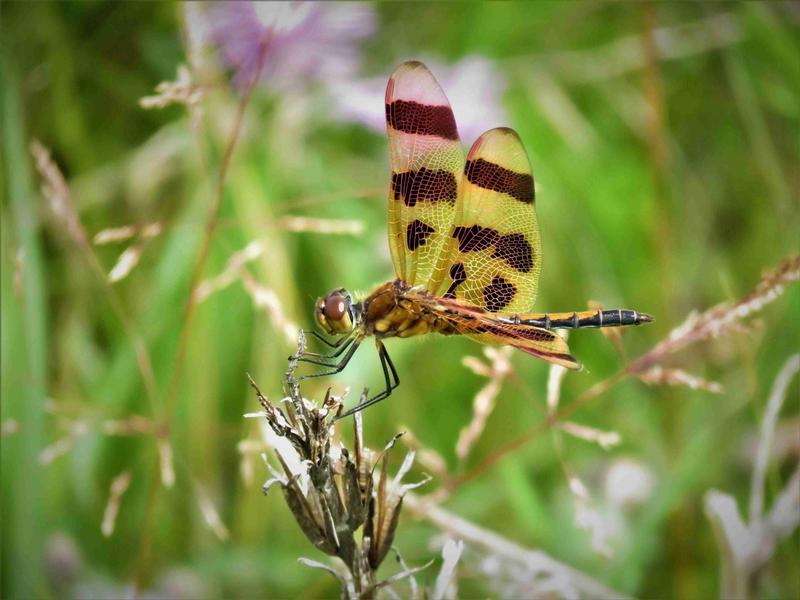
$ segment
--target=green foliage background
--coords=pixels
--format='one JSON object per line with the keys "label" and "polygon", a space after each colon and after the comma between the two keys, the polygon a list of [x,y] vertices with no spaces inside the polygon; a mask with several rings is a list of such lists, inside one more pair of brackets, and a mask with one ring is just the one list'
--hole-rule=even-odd
{"label": "green foliage background", "polygon": [[[291,344],[237,282],[198,305],[170,435],[175,455],[177,485],[157,495],[151,520],[145,520],[157,454],[152,436],[111,437],[101,434],[102,421],[152,414],[130,341],[109,303],[108,292],[41,197],[28,146],[34,137],[50,148],[71,185],[73,203],[89,236],[105,228],[160,220],[168,227],[145,248],[140,265],[113,288],[152,355],[159,392],[157,417],[173,372],[188,287],[236,97],[221,77],[204,103],[205,119],[198,139],[182,106],[144,112],[137,102],[186,60],[181,40],[181,10],[170,3],[4,3],[2,14],[2,420],[19,422],[20,431],[2,438],[2,597],[12,598],[60,596],[53,537],[67,535],[82,558],[78,582],[96,595],[123,594],[143,566],[147,589],[163,592],[167,579],[205,597],[335,596],[333,578],[296,563],[298,555],[323,559],[303,538],[279,494],[261,497],[259,462],[253,487],[242,483],[237,443],[255,432],[241,414],[258,409],[244,374],[250,371],[271,399],[277,399]],[[627,356],[636,357],[658,342],[689,313],[750,292],[763,272],[797,249],[800,118],[800,19],[795,6],[779,3],[703,4],[640,4],[540,2],[488,4],[379,4],[379,30],[364,46],[365,73],[387,77],[402,60],[433,55],[448,63],[473,53],[490,57],[510,83],[503,104],[528,148],[541,189],[537,205],[546,255],[537,306],[541,311],[582,309],[590,299],[656,314],[657,323],[625,334]],[[450,498],[447,508],[528,547],[537,547],[624,592],[643,597],[707,598],[719,593],[719,556],[701,498],[712,487],[735,494],[743,511],[749,494],[748,438],[756,431],[772,381],[800,338],[797,286],[765,310],[756,331],[694,346],[668,363],[724,385],[721,396],[682,388],[651,388],[629,379],[579,410],[576,421],[620,433],[624,443],[610,451],[564,437],[565,460],[600,495],[602,468],[616,457],[633,457],[650,467],[657,481],[651,500],[629,516],[626,533],[609,560],[592,553],[586,532],[576,528],[567,483],[550,434],[542,435]],[[391,275],[384,234],[388,160],[384,137],[329,117],[323,97],[311,89],[307,117],[290,122],[281,94],[265,88],[255,92],[225,186],[221,218],[204,276],[218,274],[231,253],[260,238],[269,251],[249,267],[254,277],[277,294],[290,320],[311,327],[313,299],[337,285],[364,291]],[[377,448],[405,426],[454,465],[453,443],[470,418],[472,397],[485,382],[462,367],[461,357],[480,352],[470,341],[434,338],[388,345],[402,378],[400,390],[365,415],[368,443]],[[558,62],[541,62],[552,54],[604,58],[600,50],[624,36],[640,36],[651,14],[657,28],[695,22],[725,11],[742,34],[740,42],[654,64],[654,83],[641,68],[579,84],[562,79]],[[541,421],[548,366],[520,354],[513,361],[524,387],[507,384],[467,467]],[[594,134],[585,146],[556,128],[537,99],[529,66],[545,63]],[[607,340],[596,332],[577,332],[569,344],[589,370],[564,379],[565,401],[619,370],[620,360]],[[797,533],[779,546],[762,580],[765,597],[800,597]],[[273,225],[283,215],[362,219],[367,228],[359,237],[287,232]],[[364,349],[341,376],[304,387],[308,397],[320,398],[326,385],[381,385],[375,353]],[[436,531],[406,517],[395,542],[408,562],[419,565],[436,554],[428,545]],[[48,412],[49,403],[90,426],[74,447],[47,467],[38,463],[38,452],[66,434],[62,418]],[[111,480],[126,468],[133,474],[112,538],[102,537],[100,523]],[[231,535],[221,543],[205,525],[197,503],[197,488],[209,495]],[[663,106],[662,129],[630,126],[636,98]],[[767,503],[783,487],[796,456],[771,467]],[[466,576],[461,586],[464,597],[493,594],[479,579]],[[121,246],[95,247],[104,269],[111,269]],[[798,423],[797,383],[793,384],[783,418]],[[24,249],[22,284],[15,292],[16,254]],[[149,561],[140,556],[143,535],[152,540]],[[658,166],[659,143],[668,157]]]}

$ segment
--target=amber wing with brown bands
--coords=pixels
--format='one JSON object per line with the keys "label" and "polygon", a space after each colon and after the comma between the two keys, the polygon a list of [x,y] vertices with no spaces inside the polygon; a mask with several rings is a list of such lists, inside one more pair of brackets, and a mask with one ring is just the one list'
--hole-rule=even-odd
{"label": "amber wing with brown bands", "polygon": [[462,193],[454,224],[442,256],[440,270],[446,270],[448,275],[442,285],[431,291],[449,298],[456,298],[483,308],[492,313],[529,312],[535,300],[541,263],[540,235],[536,217],[534,181],[530,164],[521,140],[513,129],[497,128],[484,133],[472,146],[465,165]]}
{"label": "amber wing with brown bands", "polygon": [[[385,104],[392,174],[388,202],[388,238],[396,277],[412,285],[428,283],[432,276],[444,243],[451,231],[460,192],[465,156],[449,101],[434,77],[421,62],[407,62],[400,66],[391,77],[387,86]],[[441,281],[447,273],[439,273],[436,277]]]}

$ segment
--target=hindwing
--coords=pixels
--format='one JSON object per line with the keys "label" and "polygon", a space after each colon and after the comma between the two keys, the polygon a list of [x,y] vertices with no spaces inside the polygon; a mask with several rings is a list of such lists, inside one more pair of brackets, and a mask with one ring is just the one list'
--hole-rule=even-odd
{"label": "hindwing", "polygon": [[498,128],[485,132],[473,145],[466,159],[460,200],[441,262],[448,275],[436,291],[446,298],[455,298],[483,308],[492,313],[514,313],[530,311],[535,299],[541,263],[541,244],[535,209],[535,190],[532,172],[526,152],[516,132],[507,128]]}

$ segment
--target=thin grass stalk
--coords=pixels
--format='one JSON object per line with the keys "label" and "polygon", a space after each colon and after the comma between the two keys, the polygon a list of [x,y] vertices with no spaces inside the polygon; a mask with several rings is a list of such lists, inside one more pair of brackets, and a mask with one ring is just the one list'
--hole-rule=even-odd
{"label": "thin grass stalk", "polygon": [[474,467],[465,473],[453,479],[450,485],[453,489],[473,480],[488,470],[507,456],[555,426],[564,419],[573,413],[584,404],[599,396],[617,384],[627,374],[622,370],[605,380],[599,382],[559,409],[553,412],[544,420],[533,427],[527,432],[500,447]]}
{"label": "thin grass stalk", "polygon": [[[218,221],[227,175],[236,145],[240,134],[245,112],[261,73],[269,41],[268,39],[262,46],[256,71],[251,81],[240,99],[235,117],[232,131],[227,141],[210,206],[199,253],[193,269],[189,291],[184,308],[175,360],[167,390],[162,429],[164,435],[168,435],[177,400],[181,374],[187,351],[191,324],[197,302],[195,291],[201,280],[210,250],[211,243]],[[151,477],[142,528],[142,532],[134,578],[134,591],[137,596],[143,591],[150,558],[151,534],[157,497],[161,487],[160,466],[160,457],[156,454],[151,472]]]}
{"label": "thin grass stalk", "polygon": [[[56,184],[67,197],[63,200],[67,205],[66,210],[70,211],[71,222],[67,224],[71,239],[100,282],[113,311],[122,325],[124,333],[129,339],[135,351],[137,366],[142,378],[152,414],[156,414],[158,392],[151,358],[147,346],[128,315],[97,256],[92,248],[88,237],[82,229],[70,203],[69,190],[63,176],[53,161],[48,150],[36,140],[31,141],[31,152],[36,161],[38,169],[43,180],[43,189]],[[47,196],[49,192],[45,191],[43,195]]]}
{"label": "thin grass stalk", "polygon": [[574,412],[584,404],[608,391],[629,375],[637,376],[675,352],[699,341],[731,331],[734,324],[760,310],[781,296],[787,286],[800,280],[800,256],[790,255],[773,270],[764,275],[753,290],[736,303],[725,303],[711,308],[698,315],[692,313],[686,321],[650,350],[608,378],[597,383],[523,434],[499,448],[470,470],[449,482],[448,495],[459,486],[474,479],[511,453],[531,441]]}
{"label": "thin grass stalk", "polygon": [[[24,133],[25,119],[19,105],[19,88],[15,66],[5,58],[11,55],[4,52],[0,62],[0,93],[2,125],[0,131],[2,135],[4,187],[8,195],[3,204],[3,221],[4,253],[7,232],[12,223],[16,239],[24,253],[26,264],[22,278],[22,290],[20,312],[20,327],[24,333],[24,346],[18,354],[29,381],[17,387],[4,380],[2,389],[19,389],[18,410],[13,411],[25,434],[16,436],[14,440],[3,439],[3,453],[18,457],[11,469],[3,472],[3,548],[13,548],[17,551],[3,556],[3,572],[8,575],[5,589],[10,597],[29,598],[39,593],[39,572],[35,562],[26,557],[41,556],[42,540],[41,499],[43,482],[41,477],[36,477],[36,456],[44,441],[44,409],[48,370],[46,285],[38,220],[31,202],[30,174],[25,152]],[[3,306],[3,316],[12,311],[15,301]],[[0,41],[0,49],[6,51],[6,39]],[[7,356],[3,347],[3,366],[5,370]],[[4,405],[3,417],[10,417]]]}

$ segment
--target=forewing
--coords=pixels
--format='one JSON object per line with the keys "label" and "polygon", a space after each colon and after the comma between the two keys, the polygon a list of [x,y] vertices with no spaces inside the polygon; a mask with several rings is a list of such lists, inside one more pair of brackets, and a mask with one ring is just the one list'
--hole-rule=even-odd
{"label": "forewing", "polygon": [[402,64],[389,79],[386,92],[386,115],[392,174],[388,205],[388,230],[389,244],[396,276],[411,285],[428,283],[444,243],[451,231],[465,163],[465,154],[459,138],[453,113],[447,98],[435,78],[422,63],[414,61]]}
{"label": "forewing", "polygon": [[521,141],[515,131],[507,128],[497,128],[486,132],[474,143],[467,157],[461,199],[445,251],[448,258],[441,261],[449,273],[437,292],[445,297],[460,299],[495,313],[511,314],[530,311],[535,300],[541,263],[540,237],[535,210],[535,193],[531,166]]}

